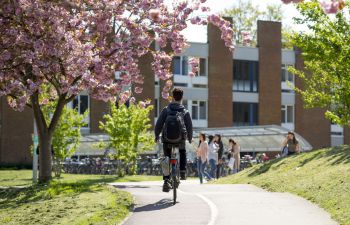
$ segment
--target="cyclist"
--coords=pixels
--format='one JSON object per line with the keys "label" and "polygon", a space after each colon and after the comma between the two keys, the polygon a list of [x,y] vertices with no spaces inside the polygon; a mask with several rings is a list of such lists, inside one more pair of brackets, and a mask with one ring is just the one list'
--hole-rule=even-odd
{"label": "cyclist", "polygon": [[[179,88],[174,88],[172,92],[172,96],[173,100],[168,106],[163,109],[156,123],[155,130],[155,141],[158,142],[160,133],[162,133],[163,151],[165,157],[171,157],[171,151],[173,146],[177,146],[179,148],[180,160],[180,179],[185,181],[186,177],[186,164],[187,164],[185,143],[187,139],[191,144],[192,140],[193,131],[192,126],[192,121],[191,117],[189,113],[182,104],[183,90]],[[170,188],[170,184],[169,182],[170,176],[166,176],[165,177],[163,173],[163,178],[164,182],[163,187],[163,192],[169,192]]]}

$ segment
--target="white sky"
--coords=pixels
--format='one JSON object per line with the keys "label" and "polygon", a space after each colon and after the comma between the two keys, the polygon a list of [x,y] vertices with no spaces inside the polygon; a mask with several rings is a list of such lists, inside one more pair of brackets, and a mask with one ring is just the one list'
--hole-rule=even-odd
{"label": "white sky", "polygon": [[[280,4],[282,5],[283,17],[282,23],[284,23],[292,27],[296,30],[304,30],[306,28],[294,25],[292,20],[293,16],[297,16],[298,12],[294,4],[283,4],[281,0],[252,0],[252,4],[259,6],[259,8],[263,10],[267,5],[276,4]],[[206,42],[206,27],[195,26],[191,25],[184,33],[189,42]],[[218,13],[222,11],[227,8],[229,8],[236,4],[237,4],[238,0],[207,0],[207,4],[211,9],[211,13]],[[241,1],[247,1],[243,0]]]}

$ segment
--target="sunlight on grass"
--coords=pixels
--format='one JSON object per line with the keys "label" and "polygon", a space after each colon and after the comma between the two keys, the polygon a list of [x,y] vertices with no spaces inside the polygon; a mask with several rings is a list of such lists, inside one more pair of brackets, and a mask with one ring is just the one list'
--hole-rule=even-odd
{"label": "sunlight on grass", "polygon": [[31,185],[31,170],[0,170],[0,186],[6,187],[0,190],[0,224],[7,224],[5,225],[18,224],[22,225],[29,224],[45,225],[48,224],[72,224],[76,225],[101,224],[117,224],[127,216],[133,204],[133,199],[130,194],[107,185],[107,183],[116,182],[133,182],[161,180],[160,176],[128,176],[120,178],[110,175],[89,175],[63,174],[61,179],[53,179],[49,184],[37,185]]}
{"label": "sunlight on grass", "polygon": [[258,165],[231,176],[221,179],[216,182],[221,184],[230,183],[230,184],[245,183],[257,185],[270,191],[283,192],[288,192],[299,195],[317,204],[329,212],[335,220],[344,225],[350,225],[350,150],[349,146],[336,147],[318,150],[282,159],[274,160],[268,163]]}
{"label": "sunlight on grass", "polygon": [[[54,178],[54,181],[74,182],[78,180],[83,180],[88,181],[95,180],[99,180],[104,183],[111,182],[132,182],[151,181],[155,181],[162,180],[162,176],[150,176],[136,175],[132,176],[118,177],[115,175],[101,175],[79,174],[62,174],[62,178]],[[32,170],[0,170],[0,186],[8,187],[9,186],[24,186],[32,184]]]}

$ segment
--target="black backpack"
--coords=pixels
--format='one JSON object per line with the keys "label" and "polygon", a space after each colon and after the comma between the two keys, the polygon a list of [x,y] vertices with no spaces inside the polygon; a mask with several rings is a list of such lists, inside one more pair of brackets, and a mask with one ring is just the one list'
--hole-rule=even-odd
{"label": "black backpack", "polygon": [[182,142],[185,138],[187,134],[187,132],[184,121],[184,116],[186,112],[186,110],[180,111],[171,110],[170,107],[167,107],[167,115],[163,128],[163,132],[162,138],[163,136],[163,142],[168,143],[174,144],[178,144]]}

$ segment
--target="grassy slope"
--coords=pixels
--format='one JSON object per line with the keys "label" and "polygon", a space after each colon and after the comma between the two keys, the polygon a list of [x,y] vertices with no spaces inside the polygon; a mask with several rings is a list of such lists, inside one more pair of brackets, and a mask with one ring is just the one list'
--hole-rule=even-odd
{"label": "grassy slope", "polygon": [[[89,175],[68,175],[64,174],[62,178],[53,180],[49,185],[43,186],[37,185],[19,189],[15,187],[11,187],[7,189],[0,189],[0,224],[24,224],[35,224],[39,225],[54,224],[74,224],[78,225],[93,224],[116,224],[127,216],[133,203],[132,196],[128,193],[105,185],[106,182],[131,181],[156,180],[160,180],[160,177],[130,176],[123,178],[117,178],[113,176]],[[27,170],[0,170],[0,186],[31,185],[31,171]]]}
{"label": "grassy slope", "polygon": [[243,171],[238,174],[221,179],[215,183],[250,183],[271,191],[282,192],[288,192],[296,194],[305,198],[319,205],[330,213],[335,220],[344,225],[350,225],[350,146],[342,146],[333,148],[317,150],[307,153],[282,159],[274,160],[266,164],[258,165]]}

